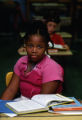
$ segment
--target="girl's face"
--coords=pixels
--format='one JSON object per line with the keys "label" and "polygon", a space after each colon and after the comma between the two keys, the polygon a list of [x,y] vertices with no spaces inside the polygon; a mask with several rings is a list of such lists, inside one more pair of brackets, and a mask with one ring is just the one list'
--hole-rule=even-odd
{"label": "girl's face", "polygon": [[33,62],[39,62],[43,57],[45,53],[46,47],[46,45],[44,41],[43,37],[42,37],[39,35],[31,35],[26,43],[26,49],[29,59]]}
{"label": "girl's face", "polygon": [[53,34],[53,33],[56,29],[57,24],[54,22],[51,21],[47,23],[47,27],[48,31],[49,34]]}

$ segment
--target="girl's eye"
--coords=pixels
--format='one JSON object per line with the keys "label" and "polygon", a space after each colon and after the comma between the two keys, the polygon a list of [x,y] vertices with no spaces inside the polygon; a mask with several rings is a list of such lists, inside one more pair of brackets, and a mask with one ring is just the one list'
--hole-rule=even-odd
{"label": "girl's eye", "polygon": [[37,46],[37,48],[42,49],[40,48],[44,48],[41,46]]}

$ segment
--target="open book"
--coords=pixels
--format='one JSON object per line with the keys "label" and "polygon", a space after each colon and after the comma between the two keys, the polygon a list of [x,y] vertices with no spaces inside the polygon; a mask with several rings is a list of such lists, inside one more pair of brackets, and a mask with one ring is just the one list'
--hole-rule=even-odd
{"label": "open book", "polygon": [[15,102],[7,102],[6,105],[7,107],[11,109],[11,110],[17,114],[22,114],[36,112],[44,111],[48,111],[49,107],[51,107],[51,106],[65,103],[69,102],[73,102],[74,100],[71,99],[62,95],[58,94],[39,94],[34,96],[30,99],[24,100],[23,100]]}

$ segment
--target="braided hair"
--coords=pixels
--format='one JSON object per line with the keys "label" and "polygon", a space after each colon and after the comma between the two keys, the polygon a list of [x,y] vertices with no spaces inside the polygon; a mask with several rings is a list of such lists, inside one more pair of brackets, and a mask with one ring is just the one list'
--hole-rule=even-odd
{"label": "braided hair", "polygon": [[24,36],[25,42],[28,41],[29,37],[33,35],[38,35],[42,36],[47,47],[48,47],[49,40],[50,42],[51,40],[49,36],[47,28],[45,24],[46,23],[41,22],[43,21],[38,20],[34,20],[30,22],[28,22],[27,27],[27,31],[25,37]]}

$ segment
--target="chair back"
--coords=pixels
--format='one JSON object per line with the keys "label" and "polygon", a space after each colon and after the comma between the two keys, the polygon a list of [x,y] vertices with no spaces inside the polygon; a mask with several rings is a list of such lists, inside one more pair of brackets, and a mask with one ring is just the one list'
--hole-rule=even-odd
{"label": "chair back", "polygon": [[8,72],[6,75],[6,86],[8,86],[13,74],[13,72]]}

